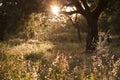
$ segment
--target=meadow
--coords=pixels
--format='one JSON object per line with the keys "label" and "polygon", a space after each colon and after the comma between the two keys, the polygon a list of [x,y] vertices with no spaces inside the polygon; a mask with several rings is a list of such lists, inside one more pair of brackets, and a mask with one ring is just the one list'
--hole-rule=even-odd
{"label": "meadow", "polygon": [[85,49],[85,33],[82,33],[82,43],[79,43],[77,36],[76,30],[73,28],[60,28],[56,30],[50,31],[51,29],[46,28],[46,29],[37,35],[37,38],[25,40],[24,38],[13,37],[7,41],[1,42],[0,43],[0,80],[120,80],[120,45],[119,41],[112,41],[109,45],[107,42],[103,44],[99,41],[97,49],[96,51],[86,52]]}

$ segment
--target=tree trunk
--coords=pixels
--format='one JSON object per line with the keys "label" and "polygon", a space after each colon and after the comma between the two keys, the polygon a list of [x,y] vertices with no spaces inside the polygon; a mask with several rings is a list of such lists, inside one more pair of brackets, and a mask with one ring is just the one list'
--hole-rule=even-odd
{"label": "tree trunk", "polygon": [[82,43],[82,39],[81,35],[80,28],[81,27],[77,26],[77,30],[78,36],[79,44]]}
{"label": "tree trunk", "polygon": [[98,38],[98,28],[97,24],[98,18],[93,16],[89,16],[87,19],[88,25],[88,33],[86,39],[86,48],[87,52],[89,50],[96,50],[97,46]]}
{"label": "tree trunk", "polygon": [[4,20],[5,20],[1,14],[0,16],[0,41],[3,41],[4,39],[4,33],[6,26],[6,24]]}

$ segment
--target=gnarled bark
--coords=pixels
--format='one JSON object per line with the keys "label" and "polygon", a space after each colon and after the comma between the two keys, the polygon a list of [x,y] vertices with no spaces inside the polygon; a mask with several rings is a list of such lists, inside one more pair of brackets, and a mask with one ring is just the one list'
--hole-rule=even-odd
{"label": "gnarled bark", "polygon": [[96,17],[93,15],[89,15],[88,19],[87,17],[88,27],[88,32],[86,40],[86,50],[96,50],[97,46],[98,38],[98,26],[97,25],[98,17]]}

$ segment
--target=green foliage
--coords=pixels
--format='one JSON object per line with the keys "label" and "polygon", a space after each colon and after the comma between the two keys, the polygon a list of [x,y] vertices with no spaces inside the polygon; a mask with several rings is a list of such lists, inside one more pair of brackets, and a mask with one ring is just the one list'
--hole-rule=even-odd
{"label": "green foliage", "polygon": [[[41,2],[41,0],[32,1],[32,0],[30,1],[26,0],[22,1],[8,0],[4,0],[0,2],[3,4],[0,6],[0,18],[1,16],[0,21],[0,29],[1,35],[0,33],[1,37],[0,35],[1,39],[0,37],[1,40],[5,39],[6,35],[4,34],[10,34],[8,35],[13,34],[15,34],[19,32],[20,30],[24,28],[24,24],[28,22],[29,20],[29,15],[34,12],[41,12],[42,10],[46,10],[42,8],[44,8],[44,6]],[[40,5],[42,6],[39,6]]]}
{"label": "green foliage", "polygon": [[[103,45],[98,46],[98,51],[96,55],[96,52],[85,54],[87,53],[81,53],[75,52],[75,54],[71,53],[73,54],[66,53],[67,51],[66,49],[58,51],[59,52],[53,52],[51,53],[55,55],[49,60],[48,58],[50,58],[44,55],[44,54],[39,52],[33,53],[26,53],[27,51],[28,50],[24,51],[24,54],[10,54],[11,52],[9,49],[9,53],[6,51],[7,47],[11,49],[13,48],[9,46],[7,46],[4,48],[6,49],[2,48],[6,45],[2,43],[1,48],[4,52],[4,54],[7,54],[5,59],[0,60],[0,79],[4,79],[7,80],[11,79],[16,80],[38,80],[36,79],[43,80],[89,80],[108,79],[118,79],[120,78],[119,74],[119,70],[120,64],[119,66],[120,61],[119,57],[117,57],[116,54],[113,54],[109,53],[109,49],[107,46],[103,46]],[[17,52],[19,53],[19,49],[15,49],[17,50],[13,52]],[[18,48],[19,47],[14,45],[13,49],[14,48]],[[35,48],[35,43],[34,46]],[[74,47],[73,45],[72,48]],[[27,43],[25,44],[27,45]],[[27,47],[29,46],[25,46]],[[2,55],[1,57],[3,57]],[[116,56],[117,58],[116,60]],[[47,54],[48,56],[48,53]]]}
{"label": "green foliage", "polygon": [[100,30],[100,31],[107,32],[109,29],[110,31],[110,33],[113,34],[119,35],[120,33],[119,32],[120,28],[119,30],[119,25],[120,21],[119,23],[120,19],[119,17],[120,13],[120,7],[119,9],[120,2],[118,1],[117,1],[113,4],[114,5],[110,7],[105,10],[101,15],[99,19],[98,23]]}
{"label": "green foliage", "polygon": [[[80,45],[79,46],[76,39],[76,30],[72,30],[75,28],[69,26],[61,28],[61,26],[51,26],[47,26],[43,28],[40,28],[41,32],[45,31],[45,33],[48,37],[52,37],[52,38],[57,40],[54,41],[48,38],[47,37],[42,40],[44,41],[34,40],[29,40],[25,42],[24,39],[14,39],[4,42],[0,43],[0,56],[1,54],[0,61],[0,79],[11,80],[9,79],[18,80],[66,80],[92,80],[107,79],[111,78],[112,80],[119,79],[119,67],[120,67],[119,63],[120,61],[118,56],[116,60],[116,55],[110,53],[114,53],[116,51],[114,51],[110,52],[108,46],[100,45],[98,47],[98,51],[91,53],[84,52],[85,42]],[[47,31],[50,33],[55,34],[50,36],[47,35],[51,35],[46,32]],[[50,28],[54,28],[51,31]],[[44,36],[44,34],[40,36]],[[61,38],[63,39],[65,40],[61,40]],[[111,48],[113,49],[115,50],[115,48]],[[57,35],[57,36],[54,35],[58,34]],[[73,42],[70,41],[73,40]],[[62,36],[64,35],[65,37]]]}

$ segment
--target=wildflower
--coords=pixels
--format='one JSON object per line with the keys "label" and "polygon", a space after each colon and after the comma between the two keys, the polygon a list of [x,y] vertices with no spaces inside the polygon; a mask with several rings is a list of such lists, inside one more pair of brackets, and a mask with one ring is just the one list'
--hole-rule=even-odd
{"label": "wildflower", "polygon": [[104,80],[108,80],[105,76],[103,79]]}
{"label": "wildflower", "polygon": [[63,71],[67,71],[68,69],[68,62],[65,58],[61,63],[61,67]]}
{"label": "wildflower", "polygon": [[49,72],[53,71],[52,70],[52,68],[49,68]]}

